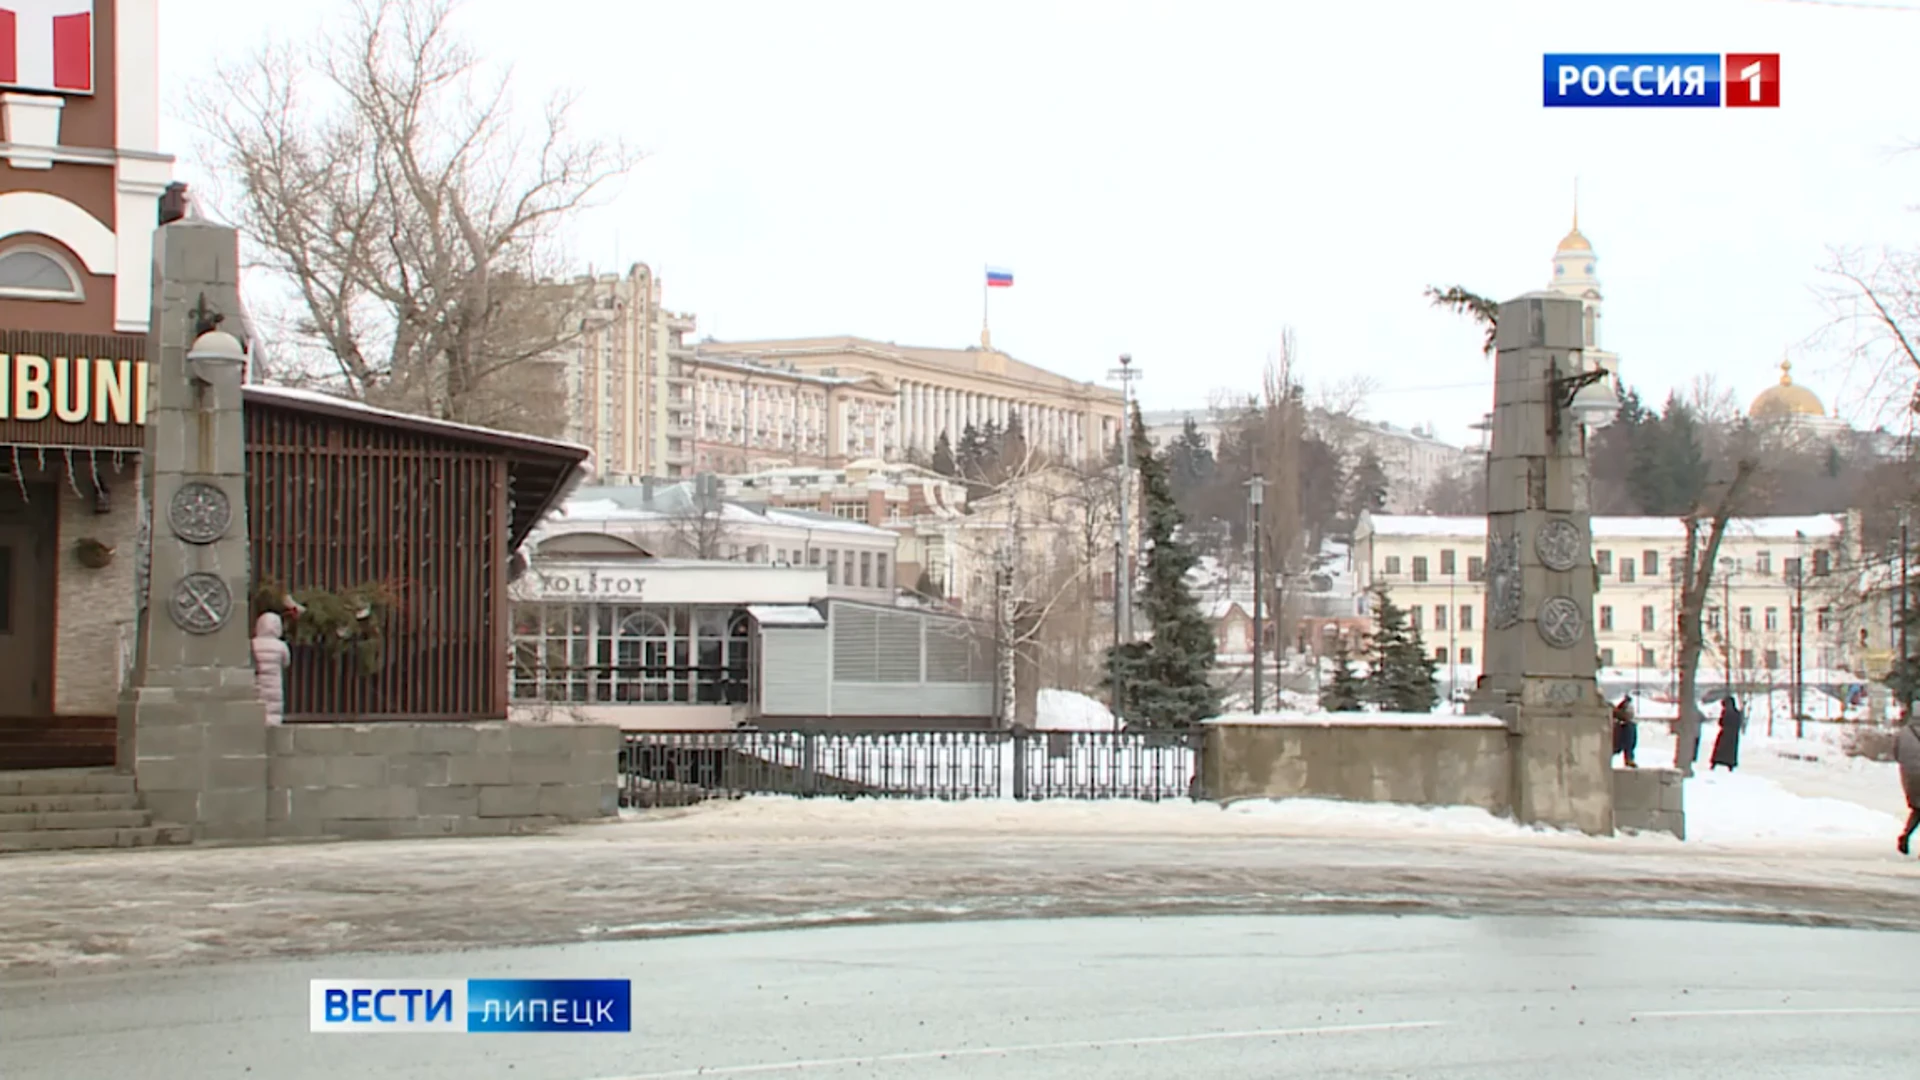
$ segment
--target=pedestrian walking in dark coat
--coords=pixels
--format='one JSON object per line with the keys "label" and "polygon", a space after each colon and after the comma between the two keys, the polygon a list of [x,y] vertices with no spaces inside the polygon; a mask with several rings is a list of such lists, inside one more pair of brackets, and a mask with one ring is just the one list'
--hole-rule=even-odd
{"label": "pedestrian walking in dark coat", "polygon": [[1895,745],[1895,758],[1898,763],[1905,796],[1910,809],[1909,817],[1902,832],[1897,839],[1897,847],[1901,854],[1908,854],[1910,839],[1920,824],[1920,719],[1910,719],[1897,735]]}
{"label": "pedestrian walking in dark coat", "polygon": [[1732,697],[1723,698],[1718,731],[1712,752],[1710,768],[1725,766],[1731,772],[1737,769],[1741,734],[1744,726],[1744,716]]}
{"label": "pedestrian walking in dark coat", "polygon": [[1612,711],[1613,727],[1613,753],[1624,757],[1624,763],[1626,768],[1636,768],[1635,752],[1637,747],[1637,729],[1630,697],[1624,696]]}

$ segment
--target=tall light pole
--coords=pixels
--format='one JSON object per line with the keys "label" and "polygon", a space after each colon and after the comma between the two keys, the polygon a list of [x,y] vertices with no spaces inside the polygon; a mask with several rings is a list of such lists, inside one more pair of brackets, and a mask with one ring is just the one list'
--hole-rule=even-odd
{"label": "tall light pole", "polygon": [[1642,638],[1640,634],[1633,634],[1631,639],[1635,653],[1635,676],[1634,693],[1637,700],[1641,693],[1643,659]]}
{"label": "tall light pole", "polygon": [[1913,719],[1913,708],[1912,679],[1907,665],[1911,654],[1909,650],[1909,542],[1910,510],[1903,505],[1900,515],[1900,604],[1899,647],[1900,669],[1902,673],[1902,718],[1909,721]]}
{"label": "tall light pole", "polygon": [[1792,653],[1791,667],[1793,714],[1796,726],[1796,738],[1804,738],[1805,711],[1804,706],[1805,679],[1804,670],[1804,588],[1806,549],[1806,537],[1804,531],[1796,531],[1796,556],[1792,583],[1794,591],[1791,617]]}
{"label": "tall light pole", "polygon": [[1120,600],[1120,590],[1125,571],[1125,548],[1126,528],[1119,520],[1115,525],[1114,543],[1115,563],[1114,575],[1115,591],[1113,602],[1114,623],[1113,628],[1113,647],[1110,651],[1110,668],[1111,708],[1117,721],[1123,714],[1123,693],[1120,654],[1122,642],[1122,614]]}
{"label": "tall light pole", "polygon": [[1448,571],[1449,596],[1447,624],[1448,628],[1448,653],[1449,673],[1447,694],[1450,702],[1456,697],[1458,692],[1458,649],[1456,635],[1458,619],[1458,609],[1455,602],[1457,571]]}
{"label": "tall light pole", "polygon": [[1108,377],[1120,381],[1123,394],[1123,414],[1120,424],[1122,471],[1119,507],[1119,522],[1120,536],[1118,562],[1119,576],[1116,582],[1117,645],[1130,643],[1133,636],[1131,604],[1132,565],[1130,515],[1134,480],[1131,454],[1132,384],[1141,374],[1133,368],[1130,354],[1122,354],[1119,358],[1119,367],[1109,370]]}
{"label": "tall light pole", "polygon": [[1261,514],[1264,498],[1265,479],[1257,474],[1248,481],[1253,572],[1252,711],[1260,714],[1263,696],[1262,667],[1264,579],[1261,552]]}

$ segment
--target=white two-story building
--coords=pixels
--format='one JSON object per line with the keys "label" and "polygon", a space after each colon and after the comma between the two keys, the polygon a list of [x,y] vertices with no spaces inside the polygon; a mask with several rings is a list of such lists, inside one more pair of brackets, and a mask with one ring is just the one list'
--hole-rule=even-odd
{"label": "white two-story building", "polygon": [[[1862,661],[1850,623],[1854,577],[1841,571],[1849,562],[1844,518],[1824,516],[1739,518],[1729,525],[1704,613],[1708,642],[1701,661],[1702,678],[1746,684],[1786,683],[1795,664],[1794,611],[1805,612],[1797,662],[1809,682],[1821,671],[1858,671]],[[1422,633],[1442,672],[1476,669],[1486,610],[1484,571],[1487,521],[1480,517],[1365,515],[1356,528],[1353,551],[1356,588],[1363,598],[1383,587]],[[1599,587],[1594,600],[1594,636],[1602,668],[1646,670],[1655,682],[1676,665],[1685,528],[1676,518],[1596,517],[1592,519],[1593,551]]]}

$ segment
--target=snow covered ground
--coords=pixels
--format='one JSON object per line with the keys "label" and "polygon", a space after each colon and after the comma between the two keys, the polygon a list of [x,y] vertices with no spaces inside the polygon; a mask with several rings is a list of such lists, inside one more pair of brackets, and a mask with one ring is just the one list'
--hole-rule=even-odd
{"label": "snow covered ground", "polygon": [[[1745,845],[1785,842],[1794,844],[1861,843],[1891,848],[1891,840],[1907,814],[1896,765],[1848,756],[1842,747],[1851,725],[1807,722],[1805,738],[1794,738],[1791,725],[1776,725],[1776,734],[1770,737],[1750,723],[1742,739],[1739,770],[1700,771],[1686,782],[1685,802],[1690,837],[1702,843]],[[1642,720],[1636,757],[1641,766],[1672,766],[1675,739],[1665,722]],[[1698,769],[1705,768],[1717,726],[1710,723],[1703,728]]]}

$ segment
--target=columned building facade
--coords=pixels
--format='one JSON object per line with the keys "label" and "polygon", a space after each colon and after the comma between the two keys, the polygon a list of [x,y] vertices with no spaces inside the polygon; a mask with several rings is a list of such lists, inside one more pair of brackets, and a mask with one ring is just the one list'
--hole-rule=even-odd
{"label": "columned building facade", "polygon": [[1063,461],[1079,462],[1104,456],[1123,430],[1123,403],[1119,391],[1090,382],[1075,381],[986,348],[940,349],[897,345],[853,337],[701,343],[697,350],[703,358],[731,358],[757,365],[836,377],[867,375],[891,388],[890,408],[898,436],[886,455],[932,455],[942,433],[956,446],[966,428],[993,425],[1004,431],[1017,416],[1028,446]]}

